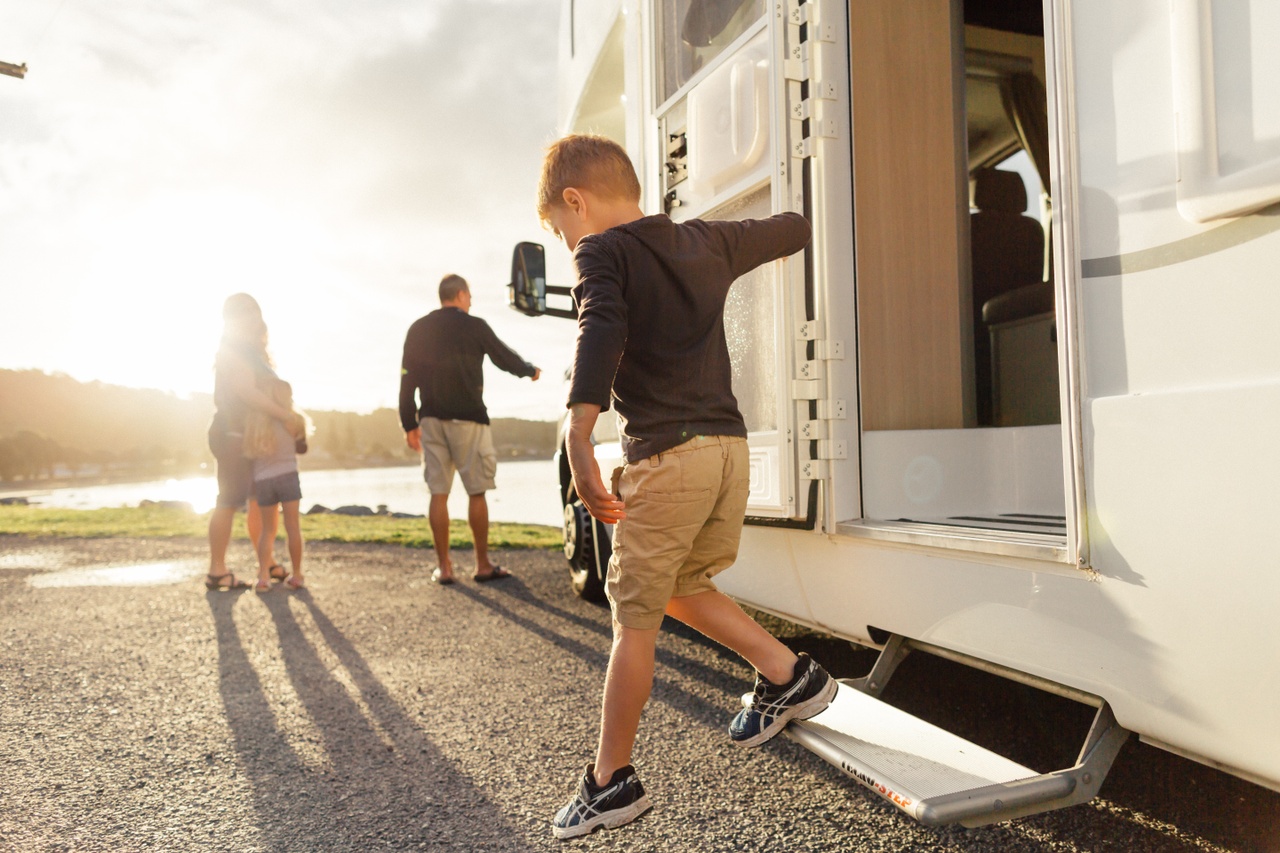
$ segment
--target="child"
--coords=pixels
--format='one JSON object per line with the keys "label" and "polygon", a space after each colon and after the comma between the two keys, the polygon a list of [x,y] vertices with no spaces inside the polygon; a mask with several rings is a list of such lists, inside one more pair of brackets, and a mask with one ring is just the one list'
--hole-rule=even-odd
{"label": "child", "polygon": [[[757,670],[753,701],[730,722],[729,735],[737,745],[756,746],[773,737],[792,719],[805,719],[823,710],[835,695],[836,682],[806,655],[797,656],[715,588],[711,578],[735,561],[749,492],[747,432],[730,385],[731,368],[723,324],[724,300],[733,281],[753,268],[802,250],[810,238],[809,224],[792,212],[761,220],[674,223],[664,215],[644,216],[639,206],[640,188],[626,151],[604,137],[575,135],[561,139],[547,150],[539,188],[538,215],[574,253],[579,328],[568,404],[572,414],[566,442],[575,490],[594,517],[617,526],[605,590],[612,606],[614,639],[605,681],[600,738],[594,763],[588,764],[574,796],[553,820],[553,835],[564,839],[631,822],[651,807],[630,761],[641,713],[652,688],[656,635],[666,613],[742,655]],[[589,438],[600,411],[617,408],[626,466],[613,472],[613,490],[604,485]]]}
{"label": "child", "polygon": [[[299,517],[300,487],[296,454],[306,452],[307,420],[293,409],[291,386],[286,382],[272,376],[263,378],[264,389],[278,405],[292,412],[293,418],[287,427],[278,420],[255,411],[250,413],[246,421],[244,443],[246,456],[253,459],[254,496],[262,515],[261,532],[255,545],[259,563],[259,571],[255,591],[269,591],[271,579],[281,580],[292,590],[302,589],[305,585],[302,567],[303,547]],[[274,560],[274,544],[277,528],[277,505],[283,506],[283,516],[293,574],[287,576]]]}

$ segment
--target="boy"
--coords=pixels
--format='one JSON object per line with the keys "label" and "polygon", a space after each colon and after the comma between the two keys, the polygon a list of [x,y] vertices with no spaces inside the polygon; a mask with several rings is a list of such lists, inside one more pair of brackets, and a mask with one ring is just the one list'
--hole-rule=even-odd
{"label": "boy", "polygon": [[[260,379],[260,388],[278,405],[292,414],[287,424],[254,410],[246,416],[244,443],[245,453],[253,459],[254,500],[259,507],[262,519],[261,531],[255,544],[259,561],[259,575],[254,591],[265,592],[271,589],[270,580],[281,580],[289,589],[298,590],[305,586],[302,564],[304,546],[300,526],[299,509],[301,494],[297,455],[307,451],[306,435],[307,425],[306,417],[293,410],[292,390],[289,383],[272,376]],[[282,510],[293,574],[287,574],[274,560],[274,547],[277,531],[277,506]]]}
{"label": "boy", "polygon": [[[630,761],[640,716],[652,688],[656,635],[666,613],[740,654],[757,670],[753,700],[729,725],[731,740],[742,746],[757,746],[777,734],[792,719],[805,719],[823,710],[835,695],[836,681],[805,655],[797,656],[716,589],[711,577],[735,561],[749,492],[746,428],[730,386],[731,371],[723,324],[724,303],[732,281],[757,266],[799,252],[810,240],[809,224],[791,212],[759,221],[674,223],[664,215],[644,216],[639,206],[640,188],[627,153],[604,137],[572,135],[548,148],[539,188],[538,215],[574,253],[579,328],[569,400],[571,415],[566,444],[576,492],[594,517],[617,526],[605,590],[612,606],[614,639],[605,682],[599,745],[571,801],[556,814],[552,833],[563,839],[629,823],[651,807]],[[618,415],[626,466],[614,472],[612,490],[604,485],[589,438],[598,415],[613,404]]]}

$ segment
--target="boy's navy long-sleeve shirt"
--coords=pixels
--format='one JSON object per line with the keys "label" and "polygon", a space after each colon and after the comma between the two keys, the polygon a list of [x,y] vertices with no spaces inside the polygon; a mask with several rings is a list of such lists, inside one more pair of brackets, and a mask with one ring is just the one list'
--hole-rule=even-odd
{"label": "boy's navy long-sleeve shirt", "polygon": [[[406,335],[403,354],[398,412],[405,432],[418,428],[420,417],[472,421],[488,425],[489,419],[483,399],[483,360],[486,355],[501,369],[520,377],[532,377],[536,369],[503,343],[484,320],[451,306],[438,309],[413,322]],[[420,407],[415,403],[415,391],[420,399]]]}
{"label": "boy's navy long-sleeve shirt", "polygon": [[617,409],[625,459],[633,463],[681,444],[696,435],[746,436],[746,428],[731,386],[731,368],[723,321],[725,300],[735,279],[759,265],[799,252],[809,241],[812,229],[800,214],[785,213],[761,220],[672,222],[666,215],[648,216],[581,239],[573,252],[578,281],[573,290],[579,325],[568,404],[587,403]]}

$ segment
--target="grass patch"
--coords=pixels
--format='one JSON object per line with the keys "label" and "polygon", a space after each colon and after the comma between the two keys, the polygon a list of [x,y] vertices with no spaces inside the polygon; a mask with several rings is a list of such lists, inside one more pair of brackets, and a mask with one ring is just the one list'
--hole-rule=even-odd
{"label": "grass patch", "polygon": [[[25,506],[0,506],[0,534],[46,537],[83,538],[204,538],[207,534],[208,514],[200,515],[178,508],[153,506],[149,507],[82,510],[44,508]],[[301,516],[302,537],[307,541],[395,544],[415,548],[430,548],[433,544],[427,519],[401,519],[378,516],[361,517],[323,514]],[[563,535],[558,528],[539,525],[492,522],[490,526],[489,543],[491,548],[560,548]],[[450,525],[450,545],[459,549],[474,546],[466,521],[452,521]],[[232,537],[247,539],[243,514],[237,514]]]}

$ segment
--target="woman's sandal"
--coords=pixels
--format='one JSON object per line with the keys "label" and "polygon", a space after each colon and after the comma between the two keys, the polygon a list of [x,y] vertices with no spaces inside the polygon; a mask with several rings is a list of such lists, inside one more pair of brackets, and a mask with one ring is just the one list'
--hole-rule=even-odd
{"label": "woman's sandal", "polygon": [[297,577],[296,573],[287,577],[284,581],[284,585],[293,590],[298,590],[305,589],[305,582]]}
{"label": "woman's sandal", "polygon": [[284,567],[278,564],[274,564],[268,568],[269,577],[275,581],[284,581],[288,574]]}
{"label": "woman's sandal", "polygon": [[240,580],[231,572],[226,572],[218,575],[208,574],[206,576],[205,586],[209,590],[226,590],[247,589],[252,585],[249,582]]}
{"label": "woman's sandal", "polygon": [[258,580],[253,586],[255,593],[262,593],[271,591],[272,587],[270,581]]}

